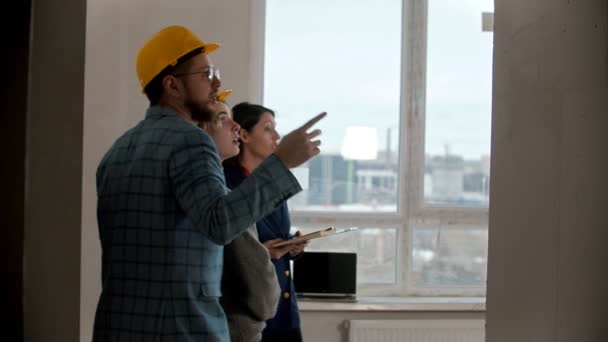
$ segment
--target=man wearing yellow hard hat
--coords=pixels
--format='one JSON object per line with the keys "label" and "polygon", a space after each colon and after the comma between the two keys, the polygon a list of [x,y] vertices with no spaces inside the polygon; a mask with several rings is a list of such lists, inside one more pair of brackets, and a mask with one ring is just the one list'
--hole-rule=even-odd
{"label": "man wearing yellow hard hat", "polygon": [[218,44],[204,42],[185,27],[171,25],[154,34],[140,49],[136,63],[137,74],[142,90],[151,102],[144,119],[117,139],[102,159],[97,170],[98,217],[99,233],[102,250],[102,290],[96,311],[93,341],[229,341],[226,317],[219,303],[223,248],[256,221],[272,211],[275,206],[302,190],[289,169],[298,166],[319,153],[319,130],[308,131],[324,114],[319,115],[284,137],[273,155],[266,159],[243,184],[229,193],[226,188],[223,172],[214,142],[196,123],[211,116],[209,107],[216,101],[217,91],[221,84],[218,69],[212,64],[209,54],[218,48]]}

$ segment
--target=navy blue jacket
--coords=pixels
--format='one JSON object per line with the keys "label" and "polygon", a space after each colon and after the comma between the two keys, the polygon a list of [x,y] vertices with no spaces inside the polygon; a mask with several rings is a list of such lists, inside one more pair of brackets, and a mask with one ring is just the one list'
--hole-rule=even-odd
{"label": "navy blue jacket", "polygon": [[[299,312],[296,299],[296,295],[290,269],[290,256],[288,252],[281,258],[277,260],[272,260],[275,267],[281,292],[277,313],[274,318],[267,321],[267,325],[262,334],[265,336],[280,334],[288,330],[296,329],[300,327]],[[273,212],[256,222],[259,238],[262,243],[266,241],[278,238],[287,239],[291,238],[290,231],[291,226],[287,203],[284,201],[277,206]],[[241,167],[235,166],[226,166],[224,169],[227,186],[232,189],[240,184],[247,176],[245,172]]]}

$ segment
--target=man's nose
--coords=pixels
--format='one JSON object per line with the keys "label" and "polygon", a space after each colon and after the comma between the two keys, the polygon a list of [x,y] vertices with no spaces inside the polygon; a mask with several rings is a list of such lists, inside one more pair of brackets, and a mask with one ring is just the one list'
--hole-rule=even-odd
{"label": "man's nose", "polygon": [[219,89],[221,86],[221,82],[217,77],[213,77],[212,84],[212,88],[213,86],[215,90]]}

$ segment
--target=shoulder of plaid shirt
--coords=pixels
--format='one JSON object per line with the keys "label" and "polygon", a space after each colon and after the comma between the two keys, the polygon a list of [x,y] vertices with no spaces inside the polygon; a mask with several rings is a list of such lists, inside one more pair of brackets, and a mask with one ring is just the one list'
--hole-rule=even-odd
{"label": "shoulder of plaid shirt", "polygon": [[268,157],[240,186],[229,192],[226,187],[222,167],[213,141],[203,130],[179,117],[178,113],[166,108],[152,107],[147,110],[145,119],[117,140],[102,159],[97,171],[98,221],[102,252],[102,290],[96,312],[93,341],[140,340],[187,341],[195,340],[216,341],[229,341],[229,335],[225,315],[219,303],[223,256],[223,246],[233,240],[257,220],[272,212],[275,207],[301,190],[299,183],[285,165],[275,156]]}

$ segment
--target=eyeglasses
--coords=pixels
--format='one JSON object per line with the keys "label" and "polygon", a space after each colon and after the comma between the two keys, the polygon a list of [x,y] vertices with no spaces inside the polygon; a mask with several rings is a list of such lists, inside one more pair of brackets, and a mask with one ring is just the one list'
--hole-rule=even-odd
{"label": "eyeglasses", "polygon": [[220,80],[220,72],[218,67],[214,66],[209,66],[209,68],[205,70],[192,72],[182,73],[172,74],[173,76],[178,77],[191,75],[196,74],[202,74],[206,75],[206,76],[211,83],[215,77],[215,79]]}

